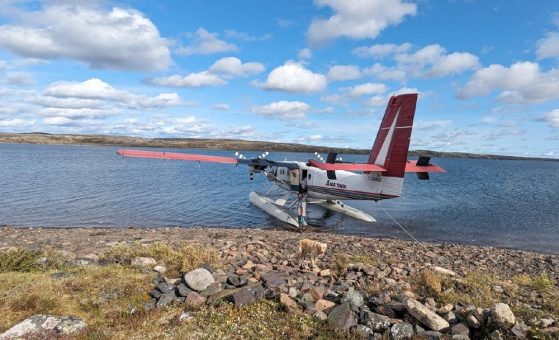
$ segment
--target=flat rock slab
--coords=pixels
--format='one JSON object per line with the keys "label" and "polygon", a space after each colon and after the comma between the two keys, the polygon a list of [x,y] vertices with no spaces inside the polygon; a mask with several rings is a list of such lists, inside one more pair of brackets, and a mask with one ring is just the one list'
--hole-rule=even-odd
{"label": "flat rock slab", "polygon": [[86,328],[86,324],[81,320],[76,318],[64,316],[34,315],[14,326],[2,334],[0,334],[0,339],[37,338],[56,338],[60,336],[65,336],[74,335],[82,331]]}
{"label": "flat rock slab", "polygon": [[409,314],[410,314],[424,325],[435,331],[440,331],[449,328],[449,323],[434,312],[418,301],[409,297],[405,302],[406,308]]}
{"label": "flat rock slab", "polygon": [[347,331],[356,324],[354,314],[351,310],[349,303],[345,302],[337,306],[332,310],[328,316],[328,322],[334,329],[342,331]]}
{"label": "flat rock slab", "polygon": [[226,297],[226,299],[234,304],[234,308],[239,308],[243,306],[249,305],[263,298],[265,293],[264,287],[260,284],[254,284],[256,285],[247,286],[237,289],[231,294]]}

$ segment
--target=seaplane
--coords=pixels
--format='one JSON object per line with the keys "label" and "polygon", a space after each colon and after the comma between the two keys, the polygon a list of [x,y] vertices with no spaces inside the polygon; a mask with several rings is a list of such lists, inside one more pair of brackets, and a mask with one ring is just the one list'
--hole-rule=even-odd
{"label": "seaplane", "polygon": [[256,174],[262,174],[278,188],[282,189],[286,192],[281,198],[274,199],[265,194],[250,191],[249,198],[250,202],[270,215],[284,222],[301,229],[307,226],[306,215],[306,204],[317,204],[329,210],[368,222],[376,222],[373,217],[362,211],[347,205],[346,201],[357,200],[377,201],[401,197],[405,173],[416,173],[419,180],[429,180],[429,173],[442,173],[446,171],[440,167],[430,163],[430,157],[421,157],[417,160],[407,160],[418,94],[416,93],[393,95],[389,100],[367,163],[358,163],[342,162],[334,152],[328,153],[326,160],[316,153],[318,159],[310,159],[306,161],[278,161],[267,159],[268,151],[255,158],[248,159],[237,152],[234,157],[123,149],[116,151],[122,157],[164,159],[173,160],[247,165],[250,179]]}

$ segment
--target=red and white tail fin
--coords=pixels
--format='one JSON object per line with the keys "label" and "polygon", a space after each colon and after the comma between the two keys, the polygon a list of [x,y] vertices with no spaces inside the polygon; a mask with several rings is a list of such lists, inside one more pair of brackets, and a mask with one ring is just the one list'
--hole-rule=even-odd
{"label": "red and white tail fin", "polygon": [[368,160],[368,164],[374,164],[383,167],[388,170],[381,175],[388,177],[396,177],[403,178],[404,176],[413,124],[414,117],[418,95],[416,92],[412,94],[404,94],[391,97],[388,104]]}

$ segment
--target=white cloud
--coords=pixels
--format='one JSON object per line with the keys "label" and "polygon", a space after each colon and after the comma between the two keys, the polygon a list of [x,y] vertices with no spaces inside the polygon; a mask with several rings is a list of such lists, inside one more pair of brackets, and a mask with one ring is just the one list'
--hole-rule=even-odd
{"label": "white cloud", "polygon": [[211,107],[215,110],[222,111],[228,111],[230,108],[231,107],[227,104],[223,103],[219,103],[214,105]]}
{"label": "white cloud", "polygon": [[264,89],[271,90],[275,90],[296,93],[314,93],[319,92],[325,89],[327,85],[327,80],[325,76],[321,74],[315,73],[307,69],[303,65],[292,62],[288,62],[283,65],[278,67],[271,71],[264,83],[255,82],[254,84]]}
{"label": "white cloud", "polygon": [[312,56],[312,51],[308,48],[304,48],[300,50],[299,50],[298,54],[298,58],[301,59],[311,59],[313,55]]}
{"label": "white cloud", "polygon": [[477,56],[466,52],[456,52],[447,54],[445,48],[437,44],[433,44],[424,47],[411,54],[405,53],[396,54],[394,58],[398,64],[409,76],[424,77],[428,78],[456,74],[479,67],[479,60]]}
{"label": "white cloud", "polygon": [[0,128],[15,128],[29,126],[34,124],[34,121],[31,121],[23,119],[16,118],[14,119],[3,119],[5,120],[0,119]]}
{"label": "white cloud", "polygon": [[191,73],[185,76],[178,75],[174,75],[163,77],[159,77],[151,79],[150,83],[160,86],[173,87],[192,87],[213,86],[217,86],[226,84],[226,81],[217,75],[206,71],[201,71],[203,72]]}
{"label": "white cloud", "polygon": [[0,26],[0,46],[17,54],[33,58],[46,59],[68,58],[84,62],[94,68],[103,68],[148,71],[166,68],[171,62],[167,41],[161,37],[156,26],[141,13],[135,10],[115,7],[109,10],[95,3],[58,2],[48,2],[38,10],[19,13],[13,18],[14,24]]}
{"label": "white cloud", "polygon": [[[364,96],[373,95],[377,95],[382,94],[386,92],[388,88],[383,84],[379,83],[375,83],[367,82],[369,83],[359,84],[352,87],[348,87],[340,88],[336,94],[324,96],[321,97],[321,100],[326,102],[339,104],[344,103],[355,98]],[[384,96],[378,96],[383,98],[384,102]],[[375,96],[375,100],[379,99]]]}
{"label": "white cloud", "polygon": [[240,32],[235,30],[229,29],[230,30],[225,30],[225,33],[226,37],[234,39],[238,39],[244,41],[250,42],[257,41],[264,41],[268,40],[272,38],[272,34],[264,34],[260,36],[253,36],[245,32]]}
{"label": "white cloud", "polygon": [[391,25],[395,25],[399,23],[408,15],[416,15],[417,5],[400,0],[364,0],[358,1],[336,0],[315,0],[315,5],[322,7],[328,6],[334,11],[333,15],[327,19],[322,19],[314,20],[308,29],[307,36],[311,43],[316,44],[342,37],[356,39],[375,38],[382,30]]}
{"label": "white cloud", "polygon": [[354,54],[361,57],[366,57],[383,58],[387,56],[399,53],[403,53],[407,52],[412,48],[412,44],[408,43],[404,43],[400,45],[392,44],[376,44],[369,47],[363,46],[354,49],[352,52]]}
{"label": "white cloud", "polygon": [[342,81],[359,79],[361,76],[361,71],[358,66],[354,65],[335,65],[330,67],[326,77],[331,81]]}
{"label": "white cloud", "polygon": [[387,89],[386,85],[379,83],[373,83],[367,82],[369,83],[360,84],[350,88],[348,92],[350,96],[355,97],[363,96],[364,95],[381,94],[387,91]]}
{"label": "white cloud", "polygon": [[257,74],[261,72],[265,69],[263,64],[256,62],[252,62],[242,63],[241,60],[235,57],[226,57],[217,61],[209,68],[209,72],[225,76],[244,76]]}
{"label": "white cloud", "polygon": [[238,47],[235,45],[219,39],[217,33],[211,33],[201,27],[194,32],[191,45],[185,46],[180,46],[176,51],[177,54],[186,56],[191,55],[207,55],[211,54],[238,51]]}
{"label": "white cloud", "polygon": [[405,79],[407,75],[405,71],[396,67],[386,67],[378,63],[374,63],[371,67],[363,69],[363,74],[367,75],[371,75],[381,80],[391,80],[400,81]]}
{"label": "white cloud", "polygon": [[451,124],[451,120],[437,120],[433,121],[418,121],[418,122],[414,124],[414,129],[426,131],[431,130],[439,130],[443,128],[447,127]]}
{"label": "white cloud", "polygon": [[543,102],[559,98],[559,69],[553,69],[547,72],[541,72],[539,64],[531,62],[517,62],[508,67],[496,64],[477,70],[473,75],[465,86],[459,90],[457,94],[459,98],[470,98],[478,96],[485,96],[490,94],[494,91],[500,91],[498,98],[500,101],[521,104]]}
{"label": "white cloud", "polygon": [[[55,82],[48,86],[43,92],[43,96],[47,97],[43,104],[55,103],[55,101],[49,102],[49,98],[57,98],[76,99],[85,104],[84,100],[101,100],[110,101],[122,104],[130,108],[159,108],[180,105],[181,100],[177,93],[162,93],[153,97],[135,94],[131,92],[116,89],[109,84],[99,79],[94,78],[81,82],[69,82],[61,81]],[[62,108],[69,108],[65,104]]]}
{"label": "white cloud", "polygon": [[539,119],[539,120],[547,122],[550,127],[554,128],[559,129],[559,109],[555,109],[547,113]]}
{"label": "white cloud", "polygon": [[7,83],[17,85],[25,85],[34,84],[35,82],[32,74],[27,72],[11,72],[7,73],[5,78]]}
{"label": "white cloud", "polygon": [[277,101],[279,102],[274,102],[264,105],[258,106],[254,106],[251,108],[251,112],[258,115],[284,120],[299,119],[306,119],[306,114],[311,108],[307,103],[298,101]]}
{"label": "white cloud", "polygon": [[559,32],[548,32],[545,37],[537,41],[536,46],[537,47],[536,54],[537,58],[541,60],[547,58],[559,57]]}
{"label": "white cloud", "polygon": [[429,45],[412,52],[412,44],[405,43],[400,45],[388,44],[379,44],[368,47],[361,47],[354,50],[355,54],[366,57],[370,56],[378,58],[391,57],[397,65],[393,67],[387,67],[377,63],[368,68],[364,69],[363,73],[375,76],[383,80],[401,80],[414,77],[425,78],[443,77],[444,76],[458,74],[468,70],[478,69],[479,65],[479,58],[471,53],[463,52],[459,52],[447,53],[446,49],[438,44]]}
{"label": "white cloud", "polygon": [[293,25],[293,21],[287,19],[281,18],[277,18],[276,21],[279,27],[283,29],[287,28]]}

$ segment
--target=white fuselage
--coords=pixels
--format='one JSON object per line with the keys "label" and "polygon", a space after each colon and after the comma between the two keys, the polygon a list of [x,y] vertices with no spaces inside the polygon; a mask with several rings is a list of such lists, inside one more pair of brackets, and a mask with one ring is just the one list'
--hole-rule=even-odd
{"label": "white fuselage", "polygon": [[276,185],[286,190],[299,193],[301,189],[311,198],[329,200],[379,200],[400,197],[403,184],[403,178],[382,176],[382,172],[371,172],[363,174],[359,174],[347,171],[337,170],[335,174],[336,179],[329,179],[326,171],[310,166],[303,162],[292,162],[298,165],[299,169],[289,170],[285,167],[280,167],[272,168],[268,177]]}

